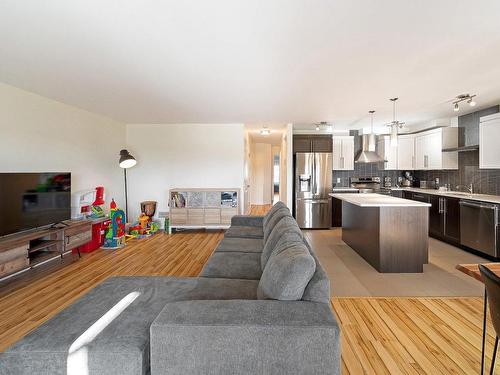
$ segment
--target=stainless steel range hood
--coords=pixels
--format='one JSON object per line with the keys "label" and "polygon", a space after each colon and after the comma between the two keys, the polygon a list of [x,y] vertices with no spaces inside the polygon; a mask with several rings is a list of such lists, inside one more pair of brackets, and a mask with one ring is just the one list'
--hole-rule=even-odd
{"label": "stainless steel range hood", "polygon": [[385,162],[386,160],[378,155],[377,152],[369,150],[369,144],[372,143],[376,146],[377,142],[377,138],[375,134],[371,133],[372,134],[362,134],[362,150],[356,155],[355,160],[356,163],[374,163]]}

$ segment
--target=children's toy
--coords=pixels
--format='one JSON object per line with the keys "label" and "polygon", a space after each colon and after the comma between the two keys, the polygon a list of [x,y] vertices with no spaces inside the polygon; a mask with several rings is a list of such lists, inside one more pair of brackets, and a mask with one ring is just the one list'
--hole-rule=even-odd
{"label": "children's toy", "polygon": [[160,223],[153,221],[152,218],[156,211],[156,201],[146,201],[141,203],[141,208],[142,212],[138,219],[138,221],[129,228],[129,234],[127,235],[127,239],[134,238],[143,238],[148,237],[154,234],[160,230]]}
{"label": "children's toy", "polygon": [[145,214],[146,213],[141,213],[141,214],[139,218],[139,224],[143,233],[140,234],[143,234],[148,228],[148,226],[151,221],[150,217]]}
{"label": "children's toy", "polygon": [[113,199],[110,205],[110,219],[111,221],[109,225],[105,230],[105,237],[104,242],[103,249],[118,249],[125,246],[125,227],[126,219],[125,214],[121,209],[116,208],[116,204]]}

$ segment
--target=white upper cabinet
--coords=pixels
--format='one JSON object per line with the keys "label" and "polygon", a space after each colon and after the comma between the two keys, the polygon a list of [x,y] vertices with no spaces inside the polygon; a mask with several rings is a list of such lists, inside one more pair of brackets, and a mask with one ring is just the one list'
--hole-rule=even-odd
{"label": "white upper cabinet", "polygon": [[499,144],[500,140],[500,113],[486,116],[480,118],[479,133],[479,167],[485,169],[496,169],[500,168],[500,148]]}
{"label": "white upper cabinet", "polygon": [[398,164],[398,170],[415,170],[415,135],[408,135],[400,135],[398,138],[397,156]]}
{"label": "white upper cabinet", "polygon": [[391,147],[390,136],[386,136],[380,135],[377,142],[377,150],[378,155],[385,159],[384,166],[384,170],[398,170],[398,147],[392,146]]}
{"label": "white upper cabinet", "polygon": [[415,169],[420,170],[454,169],[458,169],[458,151],[445,152],[441,151],[444,149],[456,147],[458,146],[458,129],[449,127],[447,128],[440,128],[416,134],[415,137]]}
{"label": "white upper cabinet", "polygon": [[354,136],[333,136],[333,170],[354,170]]}

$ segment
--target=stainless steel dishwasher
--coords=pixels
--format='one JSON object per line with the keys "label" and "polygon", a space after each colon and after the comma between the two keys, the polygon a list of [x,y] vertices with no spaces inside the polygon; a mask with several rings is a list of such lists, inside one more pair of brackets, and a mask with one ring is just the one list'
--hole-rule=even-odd
{"label": "stainless steel dishwasher", "polygon": [[494,257],[498,257],[499,253],[498,229],[499,223],[499,206],[494,204],[472,201],[460,200],[460,234],[461,244]]}

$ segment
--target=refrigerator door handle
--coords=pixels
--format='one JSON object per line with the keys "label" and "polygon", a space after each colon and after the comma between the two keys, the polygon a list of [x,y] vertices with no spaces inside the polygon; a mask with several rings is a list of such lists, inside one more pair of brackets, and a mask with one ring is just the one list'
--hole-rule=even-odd
{"label": "refrigerator door handle", "polygon": [[314,155],[312,159],[312,169],[313,175],[312,179],[313,181],[312,190],[313,196],[317,194],[317,183],[316,179],[317,175],[316,170],[316,155]]}

